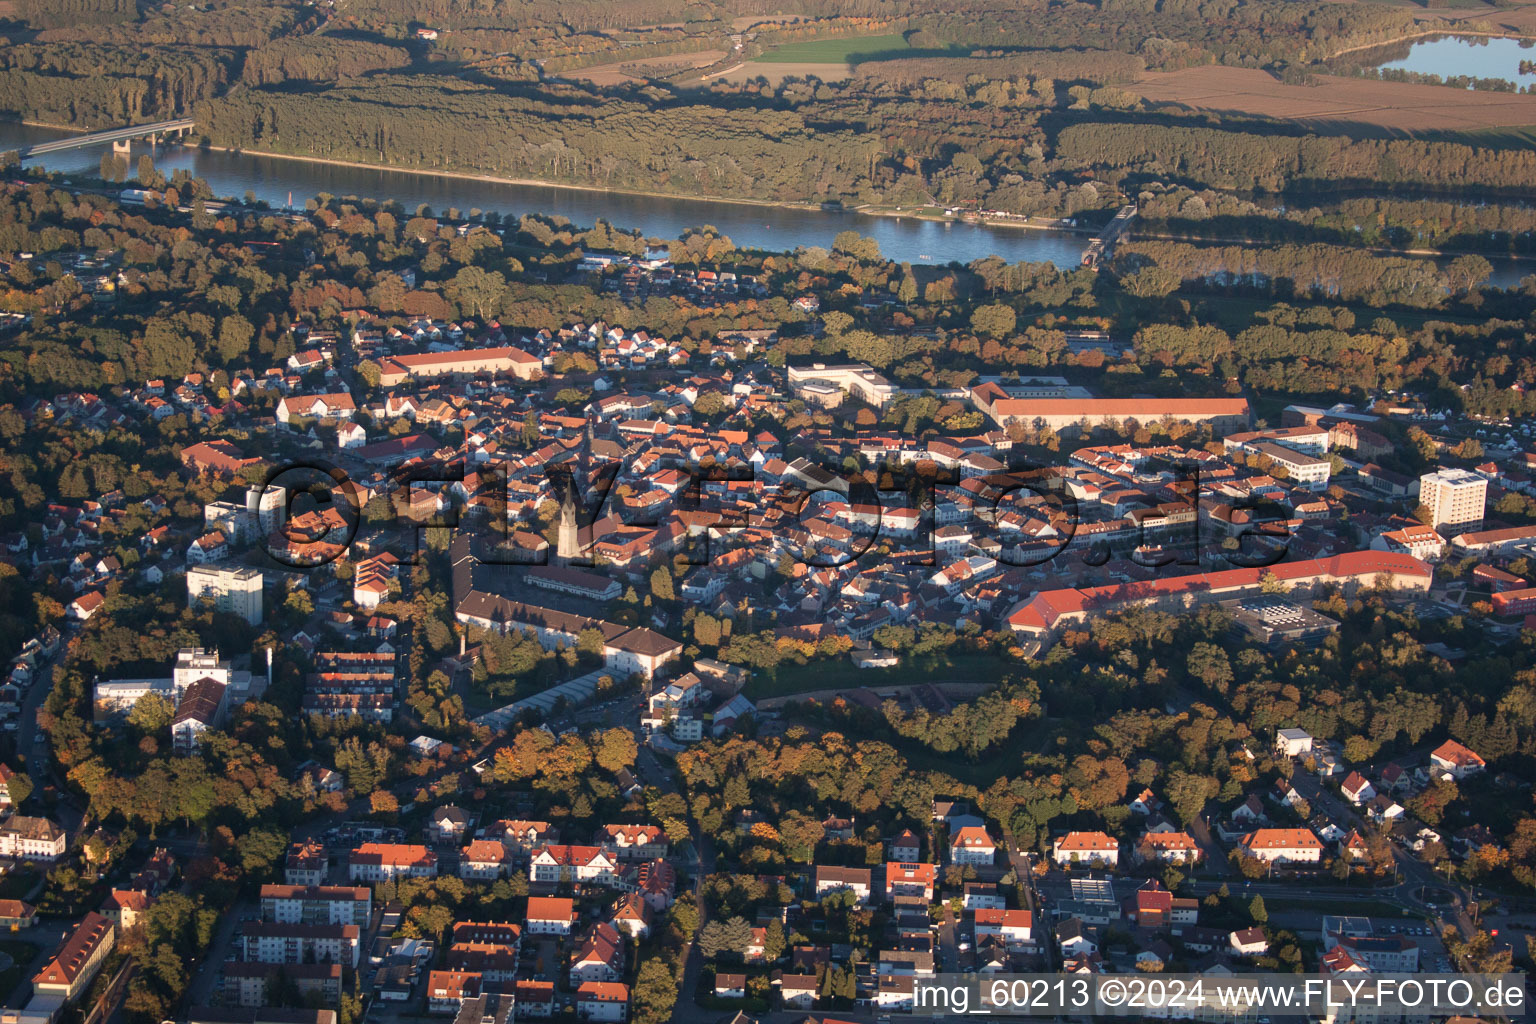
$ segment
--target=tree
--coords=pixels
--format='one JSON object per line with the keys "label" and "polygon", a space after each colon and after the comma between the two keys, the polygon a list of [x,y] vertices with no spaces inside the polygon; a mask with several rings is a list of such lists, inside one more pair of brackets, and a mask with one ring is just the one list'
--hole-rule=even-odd
{"label": "tree", "polygon": [[246,318],[238,314],[232,314],[221,320],[217,350],[222,360],[227,364],[247,354],[254,335],[254,327]]}
{"label": "tree", "polygon": [[1200,642],[1193,645],[1186,659],[1186,667],[1191,677],[1197,679],[1209,688],[1223,695],[1227,692],[1233,680],[1233,674],[1227,654],[1220,646],[1210,643]]}
{"label": "tree", "polygon": [[159,693],[149,692],[136,700],[128,715],[128,723],[146,735],[157,735],[170,727],[175,711],[172,703]]}
{"label": "tree", "polygon": [[12,806],[17,807],[23,804],[34,789],[34,784],[30,777],[27,773],[18,771],[13,774],[6,783],[7,792]]}
{"label": "tree", "polygon": [[678,994],[678,981],[659,955],[652,955],[643,960],[639,967],[633,992],[634,1008],[634,1024],[662,1024],[670,1019]]}
{"label": "tree", "polygon": [[783,955],[787,942],[783,927],[779,920],[775,919],[770,921],[765,930],[764,949],[764,956],[768,963],[776,962]]}
{"label": "tree", "polygon": [[675,594],[673,577],[669,569],[665,566],[660,566],[653,571],[650,577],[650,587],[652,595],[657,601],[665,601],[669,602],[675,600]]}
{"label": "tree", "polygon": [[712,920],[705,924],[698,934],[697,939],[697,944],[701,954],[707,959],[714,959],[729,948],[725,927],[721,922]]}
{"label": "tree", "polygon": [[1017,315],[1012,307],[1001,304],[991,304],[977,307],[973,312],[970,320],[973,331],[994,338],[1003,338],[1013,333],[1017,322]]}
{"label": "tree", "polygon": [[633,734],[628,729],[620,727],[606,730],[595,738],[593,756],[598,765],[610,772],[614,773],[634,765],[637,753],[637,745]]}
{"label": "tree", "polygon": [[457,272],[451,282],[451,294],[456,295],[460,306],[473,313],[478,319],[485,320],[500,306],[501,300],[506,291],[506,279],[499,273],[472,266],[465,266]]}
{"label": "tree", "polygon": [[1258,924],[1265,924],[1268,920],[1267,909],[1262,896],[1256,894],[1250,902],[1248,908],[1248,913],[1251,920]]}

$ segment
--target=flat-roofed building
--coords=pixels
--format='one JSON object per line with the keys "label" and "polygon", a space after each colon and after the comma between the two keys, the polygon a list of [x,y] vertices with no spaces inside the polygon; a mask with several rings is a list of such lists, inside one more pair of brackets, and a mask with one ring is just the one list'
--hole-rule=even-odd
{"label": "flat-roofed building", "polygon": [[1420,505],[1426,510],[1429,525],[1439,531],[1463,532],[1477,529],[1482,523],[1484,516],[1488,482],[1485,477],[1464,469],[1452,468],[1425,474],[1420,477]]}
{"label": "flat-roofed building", "polygon": [[200,601],[208,601],[218,610],[238,615],[251,625],[259,625],[263,620],[263,575],[259,570],[241,566],[197,565],[189,568],[186,578],[189,607],[196,607]]}

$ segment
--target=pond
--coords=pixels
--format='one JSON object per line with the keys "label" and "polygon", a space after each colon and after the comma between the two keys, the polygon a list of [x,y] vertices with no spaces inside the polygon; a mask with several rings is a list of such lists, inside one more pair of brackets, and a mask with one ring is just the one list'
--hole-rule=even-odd
{"label": "pond", "polygon": [[1510,38],[1468,37],[1446,36],[1417,41],[1410,45],[1407,57],[1380,64],[1381,70],[1396,70],[1437,75],[1446,78],[1461,76],[1484,78],[1502,78],[1523,87],[1536,85],[1536,73],[1520,73],[1521,61],[1536,62],[1536,41]]}

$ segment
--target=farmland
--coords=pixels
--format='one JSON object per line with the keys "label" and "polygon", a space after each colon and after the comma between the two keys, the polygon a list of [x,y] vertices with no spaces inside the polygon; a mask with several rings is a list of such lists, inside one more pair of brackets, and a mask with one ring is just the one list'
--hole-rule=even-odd
{"label": "farmland", "polygon": [[794,42],[772,50],[755,59],[759,62],[782,64],[848,64],[856,58],[909,49],[904,37],[898,34],[880,35],[881,36],[844,37]]}
{"label": "farmland", "polygon": [[1125,88],[1151,104],[1171,103],[1195,110],[1297,121],[1320,127],[1332,124],[1342,128],[1363,126],[1406,134],[1473,131],[1536,125],[1536,96],[1463,90],[1443,86],[1400,83],[1321,75],[1315,85],[1285,85],[1263,70],[1204,66],[1172,72],[1146,74]]}

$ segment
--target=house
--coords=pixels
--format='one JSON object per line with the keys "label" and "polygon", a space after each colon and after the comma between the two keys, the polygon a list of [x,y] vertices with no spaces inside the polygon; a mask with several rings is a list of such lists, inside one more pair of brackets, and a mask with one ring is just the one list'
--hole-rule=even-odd
{"label": "house", "polygon": [[1275,746],[1276,750],[1281,756],[1290,757],[1304,756],[1312,751],[1313,745],[1313,737],[1304,730],[1299,728],[1283,728],[1278,731]]}
{"label": "house", "polygon": [[1457,741],[1449,739],[1431,752],[1430,759],[1432,767],[1458,780],[1483,771],[1486,767],[1484,760],[1477,754]]}
{"label": "house", "polygon": [[660,827],[653,825],[619,825],[609,824],[599,828],[594,840],[599,846],[617,853],[620,858],[626,860],[652,860],[667,854],[669,844],[666,834]]}
{"label": "house", "polygon": [[905,829],[890,842],[890,859],[899,862],[915,862],[920,859],[921,851],[921,839],[910,829]]}
{"label": "house", "polygon": [[429,830],[433,838],[443,842],[456,843],[465,833],[474,822],[474,816],[463,808],[450,804],[436,809],[432,814]]}
{"label": "house", "polygon": [[917,978],[909,975],[877,975],[875,998],[876,1005],[882,1009],[908,1010],[914,1008]]}
{"label": "house", "polygon": [[610,910],[610,920],[616,928],[628,935],[632,939],[640,939],[649,935],[654,915],[652,909],[638,893],[632,892],[621,896]]}
{"label": "house", "polygon": [[1028,910],[1002,910],[999,933],[1003,940],[1010,946],[1027,945],[1033,942],[1033,913]]}
{"label": "house", "polygon": [[964,910],[987,909],[996,909],[1000,910],[1006,908],[1006,903],[995,884],[983,883],[964,883],[962,902],[962,906]]}
{"label": "house", "polygon": [[553,885],[563,883],[579,883],[592,882],[610,886],[617,885],[620,872],[618,860],[599,846],[545,845],[532,850],[529,861],[529,878],[531,882]]}
{"label": "house", "polygon": [[52,863],[64,855],[67,845],[67,835],[63,829],[47,818],[14,815],[0,825],[0,857],[6,857]]}
{"label": "house", "polygon": [[1096,864],[1108,867],[1118,866],[1119,842],[1102,832],[1070,832],[1053,842],[1052,859],[1057,865],[1082,864]]}
{"label": "house", "polygon": [[1233,823],[1240,825],[1256,825],[1267,820],[1261,802],[1256,794],[1250,794],[1244,801],[1232,810],[1230,816]]}
{"label": "house", "polygon": [[920,898],[927,902],[932,902],[934,895],[937,865],[923,863],[901,862],[887,862],[885,866],[885,899],[890,900],[898,896],[908,896]]}
{"label": "house", "polygon": [[427,989],[427,1007],[429,1013],[457,1013],[461,1004],[467,999],[477,997],[480,993],[482,979],[479,973],[443,970],[434,970],[429,973]]}
{"label": "house", "polygon": [[1385,794],[1378,794],[1365,804],[1367,817],[1378,825],[1389,825],[1404,816],[1406,812],[1405,808],[1390,797]]}
{"label": "house", "polygon": [[349,859],[349,876],[352,881],[380,882],[400,877],[437,877],[437,859],[435,854],[423,845],[366,843],[351,852]]}
{"label": "house", "polygon": [[229,553],[228,539],[222,531],[213,531],[194,540],[185,553],[186,560],[189,565],[197,565],[220,561],[227,557]]}
{"label": "house", "polygon": [[714,995],[719,998],[745,998],[746,975],[737,973],[725,973],[717,972],[715,976]]}
{"label": "house", "polygon": [[0,899],[0,929],[15,932],[35,926],[38,920],[38,914],[35,907],[23,901],[14,899]]}
{"label": "house", "polygon": [[824,838],[831,840],[851,840],[854,835],[855,821],[851,818],[842,818],[835,815],[829,815],[822,823]]}
{"label": "house", "polygon": [[1382,769],[1379,776],[1379,781],[1383,791],[1395,793],[1408,787],[1411,781],[1410,777],[1401,766],[1394,762],[1390,762]]}
{"label": "house", "polygon": [[1098,952],[1097,943],[1087,934],[1083,921],[1074,917],[1062,921],[1056,927],[1056,936],[1058,945],[1063,958],[1092,955]]}
{"label": "house", "polygon": [[779,975],[779,993],[782,1006],[787,1009],[810,1010],[815,1004],[818,989],[817,976],[813,974],[784,973]]}
{"label": "house", "polygon": [[577,918],[574,902],[571,898],[538,897],[529,897],[526,915],[526,929],[529,934],[571,935],[573,924]]}
{"label": "house", "polygon": [[1229,951],[1234,955],[1250,957],[1263,955],[1268,949],[1268,941],[1263,929],[1258,927],[1251,927],[1231,932],[1229,936]]}
{"label": "house", "polygon": [[958,865],[991,866],[995,860],[996,844],[984,828],[977,826],[964,826],[955,831],[950,840],[950,848],[951,862]]}
{"label": "house", "polygon": [[1341,784],[1341,792],[1354,806],[1359,806],[1373,798],[1376,792],[1370,781],[1357,771],[1352,771]]}
{"label": "house", "polygon": [[572,987],[591,981],[617,981],[622,979],[624,967],[624,938],[610,922],[599,922],[590,930],[580,946],[573,954],[569,971],[569,980]]}
{"label": "house", "polygon": [[313,839],[305,842],[293,844],[288,851],[285,861],[284,879],[287,884],[306,886],[323,884],[328,867],[328,856],[324,846]]}
{"label": "house", "polygon": [[1148,831],[1138,841],[1135,852],[1138,863],[1153,860],[1162,863],[1178,865],[1193,864],[1200,860],[1202,851],[1191,835],[1184,831],[1161,832]]}
{"label": "house", "polygon": [[473,841],[461,851],[459,866],[459,877],[468,880],[494,881],[505,873],[510,861],[510,856],[505,846],[496,841],[478,839]]}
{"label": "house", "polygon": [[71,602],[67,610],[67,617],[72,621],[83,622],[88,620],[100,610],[104,604],[105,599],[102,593],[95,591],[88,591]]}
{"label": "house", "polygon": [[833,892],[848,891],[853,893],[858,903],[863,904],[868,902],[871,893],[872,877],[872,869],[817,866],[815,873],[815,893],[819,899]]}
{"label": "house", "polygon": [[1255,857],[1274,864],[1317,863],[1321,860],[1322,844],[1310,830],[1303,828],[1263,828],[1249,833],[1240,840],[1240,847],[1245,855]]}
{"label": "house", "polygon": [[629,987],[621,982],[584,982],[576,990],[576,1007],[578,1015],[583,1020],[605,1022],[621,1022],[626,1020],[629,1000]]}
{"label": "house", "polygon": [[519,979],[514,983],[513,990],[516,1002],[516,1013],[518,1018],[548,1018],[553,1016],[556,1004],[556,999],[553,982]]}
{"label": "house", "polygon": [[1161,808],[1162,804],[1150,788],[1146,788],[1131,802],[1130,807],[1131,812],[1142,816],[1149,816],[1158,812]]}

